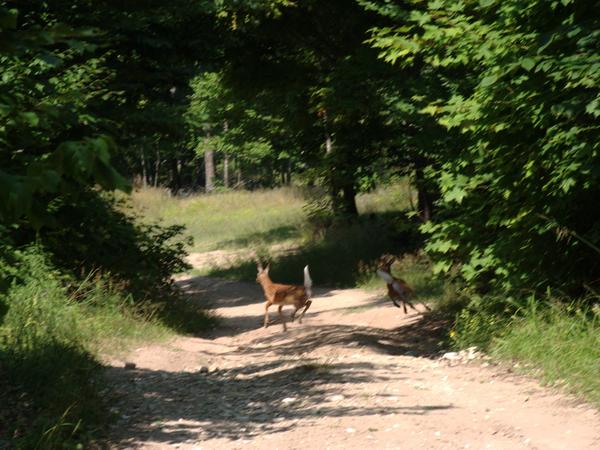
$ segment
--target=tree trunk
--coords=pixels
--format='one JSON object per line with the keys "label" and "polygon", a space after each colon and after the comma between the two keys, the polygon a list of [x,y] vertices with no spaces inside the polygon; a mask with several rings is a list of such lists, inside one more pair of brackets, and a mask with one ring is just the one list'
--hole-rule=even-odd
{"label": "tree trunk", "polygon": [[226,152],[224,156],[223,169],[223,177],[224,187],[227,188],[229,187],[229,157],[227,153]]}
{"label": "tree trunk", "polygon": [[417,207],[419,216],[423,222],[427,222],[431,219],[433,212],[433,199],[431,194],[428,190],[426,185],[426,181],[423,172],[422,167],[418,166],[415,170],[415,182],[418,194],[418,202]]}
{"label": "tree trunk", "polygon": [[169,163],[171,167],[171,174],[170,187],[172,195],[177,195],[181,187],[180,164],[178,158],[169,158]]}
{"label": "tree trunk", "polygon": [[160,151],[158,147],[156,150],[155,173],[154,174],[154,187],[158,186],[159,175],[160,167]]}
{"label": "tree trunk", "polygon": [[343,199],[343,210],[344,214],[352,218],[358,216],[358,212],[356,202],[356,193],[355,188],[353,184],[347,184],[342,187]]}
{"label": "tree trunk", "polygon": [[242,175],[241,164],[239,158],[236,158],[235,163],[236,161],[235,167],[236,187],[236,188],[240,188],[242,185]]}
{"label": "tree trunk", "polygon": [[[212,192],[214,189],[215,167],[214,164],[214,150],[211,148],[206,148],[204,154],[205,176],[205,192],[208,193]],[[211,137],[208,133],[206,137]]]}
{"label": "tree trunk", "polygon": [[144,149],[143,145],[144,145],[142,142],[141,153],[141,161],[142,181],[142,187],[145,188],[147,187],[147,175],[146,162]]}
{"label": "tree trunk", "polygon": [[[229,188],[229,156],[227,151],[226,150],[224,155],[223,170],[223,183],[225,188]],[[224,119],[223,126],[224,135],[227,135],[229,129],[228,122],[229,121],[225,120]]]}

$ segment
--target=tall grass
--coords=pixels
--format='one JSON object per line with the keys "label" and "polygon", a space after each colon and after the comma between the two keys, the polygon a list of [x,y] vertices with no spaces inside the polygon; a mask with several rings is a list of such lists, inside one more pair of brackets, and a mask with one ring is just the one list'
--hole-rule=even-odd
{"label": "tall grass", "polygon": [[15,282],[0,298],[6,312],[0,324],[0,405],[0,422],[10,441],[3,442],[0,436],[0,445],[19,448],[61,448],[85,444],[108,420],[106,405],[100,392],[103,384],[99,355],[118,351],[135,342],[164,339],[173,335],[168,326],[153,316],[157,310],[134,308],[132,302],[100,278],[88,279],[75,287],[69,287],[62,275],[53,268],[39,248],[32,248],[19,254],[19,282]]}
{"label": "tall grass", "polygon": [[476,345],[500,361],[518,362],[517,367],[526,372],[534,375],[544,382],[558,386],[600,406],[600,307],[593,308],[580,302],[575,303],[531,297],[520,301],[488,296],[480,297],[472,296],[469,303],[457,313],[454,326],[450,334],[453,345],[458,349]]}
{"label": "tall grass", "polygon": [[525,363],[525,367],[537,374],[543,381],[560,386],[600,405],[600,309],[594,309],[576,304],[542,303],[530,302],[511,322],[505,333],[493,341],[490,349],[493,355],[506,359],[518,360]]}

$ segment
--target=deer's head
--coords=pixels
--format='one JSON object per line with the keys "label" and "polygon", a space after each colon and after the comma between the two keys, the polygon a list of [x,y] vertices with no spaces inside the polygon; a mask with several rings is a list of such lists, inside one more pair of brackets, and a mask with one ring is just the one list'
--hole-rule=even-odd
{"label": "deer's head", "polygon": [[378,269],[388,273],[391,273],[391,267],[396,260],[395,256],[385,254],[387,255],[383,255],[379,258],[378,265]]}
{"label": "deer's head", "polygon": [[259,260],[258,262],[257,260],[257,274],[256,281],[257,283],[261,283],[261,281],[269,280],[269,275],[270,263],[268,263],[264,269],[262,265]]}

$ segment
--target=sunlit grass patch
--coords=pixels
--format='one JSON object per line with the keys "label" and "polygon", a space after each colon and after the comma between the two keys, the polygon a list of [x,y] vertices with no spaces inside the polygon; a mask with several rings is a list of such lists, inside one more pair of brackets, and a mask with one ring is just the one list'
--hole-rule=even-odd
{"label": "sunlit grass patch", "polygon": [[499,357],[521,361],[523,365],[547,383],[554,384],[594,402],[600,406],[600,309],[573,304],[569,305],[555,303],[538,305],[531,303],[519,313],[502,336],[492,342],[491,353]]}
{"label": "sunlit grass patch", "polygon": [[158,189],[146,189],[135,192],[132,196],[133,207],[147,219],[160,220],[167,224],[182,224],[186,226],[186,232],[194,238],[194,246],[189,250],[197,252],[269,244],[299,239],[302,234],[301,230],[306,223],[303,210],[304,200],[300,192],[291,188],[281,188],[273,190],[251,191],[233,191],[208,195],[196,195],[188,197],[171,197],[166,190]]}
{"label": "sunlit grass patch", "polygon": [[357,207],[360,214],[380,213],[398,211],[404,211],[412,209],[416,202],[416,190],[411,186],[408,178],[402,178],[393,184],[380,187],[368,193],[361,194],[357,196]]}

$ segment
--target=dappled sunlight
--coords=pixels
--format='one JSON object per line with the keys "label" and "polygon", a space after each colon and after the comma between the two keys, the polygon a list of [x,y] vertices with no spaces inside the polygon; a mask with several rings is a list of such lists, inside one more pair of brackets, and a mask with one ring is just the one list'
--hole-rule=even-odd
{"label": "dappled sunlight", "polygon": [[[132,442],[140,443],[147,442],[170,444],[192,442],[221,437],[229,441],[252,437],[261,434],[283,433],[295,426],[293,421],[302,420],[307,424],[327,417],[374,416],[382,414],[425,415],[452,408],[450,404],[442,403],[419,405],[405,397],[395,405],[381,403],[340,405],[337,396],[344,385],[377,381],[372,371],[372,364],[360,362],[323,364],[309,360],[292,363],[278,360],[265,363],[260,362],[243,367],[213,372],[209,374],[198,372],[175,372],[110,368],[107,376],[121,388],[115,406],[119,411],[125,404],[128,411],[135,410],[136,415],[121,414],[119,432],[112,440],[118,448],[129,448]],[[389,371],[389,376],[378,381],[400,381],[402,376]]]}
{"label": "dappled sunlight", "polygon": [[283,355],[300,355],[314,351],[323,346],[330,346],[366,348],[377,353],[393,355],[405,355],[435,358],[439,356],[444,349],[443,343],[445,330],[448,324],[446,320],[436,319],[430,316],[416,316],[401,327],[388,329],[358,325],[335,325],[331,324],[317,325],[306,325],[294,329],[286,334],[273,334],[268,336],[256,338],[242,348],[243,353],[258,354],[264,352],[272,352]]}

